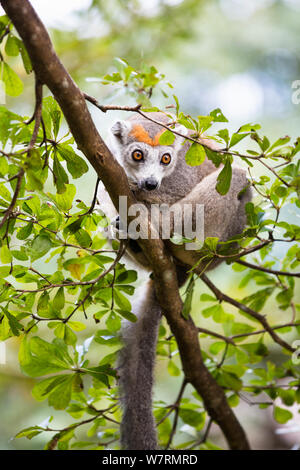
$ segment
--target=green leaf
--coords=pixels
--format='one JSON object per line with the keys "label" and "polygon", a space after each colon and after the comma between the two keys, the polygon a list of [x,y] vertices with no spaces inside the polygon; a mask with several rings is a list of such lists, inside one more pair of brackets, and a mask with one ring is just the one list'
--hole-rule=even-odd
{"label": "green leaf", "polygon": [[50,298],[48,292],[47,293],[46,291],[42,293],[37,303],[37,310],[40,315],[45,316],[47,315],[48,310],[50,303]]}
{"label": "green leaf", "polygon": [[75,334],[67,324],[65,330],[64,338],[63,338],[66,344],[69,345],[75,346],[77,341],[77,337]]}
{"label": "green leaf", "polygon": [[114,291],[114,298],[116,302],[116,303],[120,308],[121,310],[126,311],[131,311],[131,304],[129,300],[118,290],[120,289],[115,288]]}
{"label": "green leaf", "polygon": [[277,293],[276,299],[279,304],[280,304],[279,307],[281,308],[288,307],[290,304],[293,298],[293,289],[291,288],[281,291],[278,295]]}
{"label": "green leaf", "polygon": [[106,321],[106,325],[109,331],[113,332],[114,333],[120,330],[121,326],[121,323],[120,318],[113,310],[108,317]]}
{"label": "green leaf", "polygon": [[205,148],[205,152],[208,159],[212,161],[214,165],[218,168],[222,162],[222,158],[221,154],[210,149],[206,147]]}
{"label": "green leaf", "polygon": [[5,85],[5,90],[6,94],[13,97],[18,96],[23,92],[23,83],[17,74],[11,69],[7,63],[3,62],[2,63],[2,79]]}
{"label": "green leaf", "polygon": [[219,239],[218,237],[207,237],[205,240],[205,246],[209,248],[208,249],[214,253],[216,253]]}
{"label": "green leaf", "polygon": [[32,66],[31,61],[26,48],[23,42],[21,40],[20,43],[20,50],[24,68],[27,74],[31,73],[32,71]]}
{"label": "green leaf", "polygon": [[59,311],[60,312],[64,307],[65,303],[64,288],[62,287],[60,287],[55,295],[55,296],[53,299],[53,307],[54,309]]}
{"label": "green leaf", "polygon": [[27,190],[29,191],[33,191],[37,190],[42,191],[44,183],[47,177],[48,172],[48,168],[47,167],[42,170],[38,171],[39,170],[32,170],[28,169],[26,172],[27,178]]}
{"label": "green leaf", "polygon": [[232,333],[233,335],[249,333],[253,331],[254,331],[255,328],[250,325],[243,323],[235,322],[232,327]]}
{"label": "green leaf", "polygon": [[231,182],[232,175],[232,171],[231,162],[229,158],[226,161],[224,166],[222,170],[219,174],[217,178],[217,182],[216,189],[220,195],[225,195],[229,191]]}
{"label": "green leaf", "polygon": [[271,288],[267,288],[259,290],[248,296],[243,299],[243,303],[247,303],[247,305],[254,310],[258,312],[262,309],[266,302],[270,297],[273,291],[273,290],[272,286]]}
{"label": "green leaf", "polygon": [[42,427],[38,426],[33,426],[31,427],[26,428],[15,435],[16,438],[20,438],[25,437],[30,440],[45,430]]}
{"label": "green leaf", "polygon": [[202,145],[201,145],[197,143],[193,142],[186,154],[185,157],[186,163],[191,166],[197,166],[203,163],[205,159],[206,155],[205,151]]}
{"label": "green leaf", "polygon": [[218,378],[218,384],[222,386],[233,390],[236,391],[240,390],[242,386],[242,381],[234,374],[230,372],[228,372],[222,371],[222,372]]}
{"label": "green leaf", "polygon": [[44,256],[52,247],[53,246],[51,240],[45,235],[38,235],[33,241],[33,242],[29,250],[28,250],[32,261],[34,261]]}
{"label": "green leaf", "polygon": [[229,134],[228,129],[223,129],[219,130],[217,134],[220,138],[224,140],[227,146],[228,146],[229,142]]}
{"label": "green leaf", "polygon": [[[45,122],[46,130],[53,135],[56,141],[59,130],[62,116],[62,113],[59,106],[57,102],[52,95],[47,97],[43,99],[43,118]],[[56,148],[57,150],[57,145]]]}
{"label": "green leaf", "polygon": [[10,250],[6,244],[4,244],[0,249],[0,258],[2,263],[4,264],[8,264],[11,262],[12,258],[12,256]]}
{"label": "green leaf", "polygon": [[274,417],[277,422],[281,424],[285,424],[286,423],[291,419],[293,418],[293,413],[288,410],[275,406],[274,409]]}
{"label": "green leaf", "polygon": [[234,133],[231,138],[230,141],[229,148],[233,147],[234,146],[238,143],[248,135],[250,134],[248,133]]}
{"label": "green leaf", "polygon": [[268,150],[268,154],[269,153],[274,149],[278,147],[286,144],[291,140],[289,136],[285,136],[278,139],[274,142]]}
{"label": "green leaf", "polygon": [[262,127],[258,124],[253,124],[249,123],[244,125],[239,128],[238,133],[249,132],[253,132],[260,129]]}
{"label": "green leaf", "polygon": [[215,302],[216,300],[216,298],[208,294],[204,293],[205,294],[201,294],[200,299],[203,302],[208,301],[212,302],[210,301]]}
{"label": "green leaf", "polygon": [[7,55],[12,56],[17,56],[19,53],[19,42],[18,38],[17,38],[11,34],[9,34],[5,46],[5,51]]}
{"label": "green leaf", "polygon": [[175,139],[175,134],[169,130],[165,130],[167,131],[163,132],[159,138],[159,144],[162,145],[171,145],[174,143]]}
{"label": "green leaf", "polygon": [[[283,403],[287,406],[291,406],[294,404],[295,400],[295,391],[293,390],[278,389],[278,393]],[[282,330],[281,331],[282,333]]]}
{"label": "green leaf", "polygon": [[31,222],[29,223],[20,229],[17,233],[16,238],[20,240],[25,240],[31,234],[33,227],[33,223]]}
{"label": "green leaf", "polygon": [[78,332],[83,330],[86,329],[86,325],[80,322],[76,321],[68,321],[68,326],[73,330]]}
{"label": "green leaf", "polygon": [[9,25],[10,21],[9,17],[7,15],[3,15],[1,16],[0,17],[0,27],[4,29],[1,30],[5,30],[5,27]]}
{"label": "green leaf", "polygon": [[62,157],[67,162],[67,166],[68,170],[71,174],[74,179],[81,177],[82,175],[88,171],[88,166],[84,159],[77,155],[74,151],[71,146],[59,144],[58,146],[57,144],[57,149],[59,153]]}
{"label": "green leaf", "polygon": [[240,400],[238,395],[237,394],[233,394],[227,398],[227,400],[229,404],[232,407],[234,407],[238,406]]}
{"label": "green leaf", "polygon": [[36,401],[42,401],[46,399],[49,394],[59,385],[64,382],[65,378],[70,376],[66,375],[58,375],[60,376],[55,376],[49,377],[40,381],[40,382],[36,383],[32,390],[32,394]]}
{"label": "green leaf", "polygon": [[24,328],[23,327],[18,321],[15,316],[10,313],[7,309],[2,307],[2,310],[5,316],[7,317],[10,328],[14,336],[18,336],[20,335],[20,331]]}
{"label": "green leaf", "polygon": [[53,172],[54,184],[56,185],[58,194],[63,194],[66,190],[66,185],[69,181],[68,176],[65,171],[58,159],[56,153],[54,153]]}
{"label": "green leaf", "polygon": [[24,261],[28,260],[28,256],[26,254],[24,250],[24,247],[22,247],[21,250],[12,250],[11,253],[14,258],[20,261]]}
{"label": "green leaf", "polygon": [[216,108],[218,109],[213,110],[210,114],[214,119],[215,122],[228,122],[228,120],[223,114],[220,108]]}
{"label": "green leaf", "polygon": [[209,128],[210,128],[213,123],[214,119],[212,116],[198,116],[198,126],[199,130],[202,134],[204,132]]}
{"label": "green leaf", "polygon": [[218,318],[221,313],[222,315],[223,310],[221,305],[220,304],[216,304],[203,310],[202,311],[202,315],[206,318],[207,318],[214,315]]}
{"label": "green leaf", "polygon": [[54,331],[55,336],[58,338],[63,339],[65,338],[66,326],[65,324],[61,322],[56,327]]}
{"label": "green leaf", "polygon": [[195,428],[200,429],[202,428],[205,423],[205,413],[203,412],[199,412],[195,410],[181,407],[179,411],[179,415],[183,422]]}
{"label": "green leaf", "polygon": [[12,197],[10,192],[6,187],[4,184],[0,184],[0,196],[5,199],[6,199],[6,201],[10,202]]}
{"label": "green leaf", "polygon": [[[3,156],[1,156],[0,161],[0,175],[4,178],[7,174],[9,170],[9,167],[7,159]],[[1,123],[4,129],[4,119],[0,111],[0,115]],[[1,134],[2,136],[2,129],[0,129],[0,139],[2,142]]]}
{"label": "green leaf", "polygon": [[79,245],[84,248],[91,246],[92,242],[92,240],[90,236],[87,231],[81,228],[77,230],[74,235]]}
{"label": "green leaf", "polygon": [[74,377],[74,376],[70,374],[71,375],[65,376],[65,377],[61,384],[58,385],[49,396],[48,401],[50,406],[52,406],[57,410],[62,410],[66,408],[68,406],[71,399],[72,389],[72,385]]}
{"label": "green leaf", "polygon": [[210,346],[209,350],[212,355],[217,355],[220,351],[224,350],[225,346],[225,342],[219,341],[221,342],[216,342],[210,345]]}
{"label": "green leaf", "polygon": [[38,337],[34,337],[29,340],[24,335],[19,352],[19,360],[22,371],[26,374],[32,377],[37,377],[54,373],[60,372],[64,370],[69,370],[70,366],[69,362],[71,359],[68,355],[67,350],[64,350],[63,343],[59,343],[59,347],[55,344],[49,343]]}
{"label": "green leaf", "polygon": [[172,376],[179,376],[180,374],[180,370],[171,359],[168,363],[167,369],[169,374]]}
{"label": "green leaf", "polygon": [[134,322],[138,321],[137,320],[137,318],[132,312],[124,310],[118,309],[116,309],[117,313],[121,315],[121,316],[129,321]]}
{"label": "green leaf", "polygon": [[69,211],[72,207],[73,200],[75,196],[76,192],[76,187],[72,184],[68,184],[66,185],[65,186],[65,191],[61,194],[57,194],[56,193],[55,198],[57,205],[61,210],[65,212]]}
{"label": "green leaf", "polygon": [[125,271],[124,271],[116,277],[115,284],[126,284],[135,282],[137,279],[137,272],[134,270],[127,270]]}

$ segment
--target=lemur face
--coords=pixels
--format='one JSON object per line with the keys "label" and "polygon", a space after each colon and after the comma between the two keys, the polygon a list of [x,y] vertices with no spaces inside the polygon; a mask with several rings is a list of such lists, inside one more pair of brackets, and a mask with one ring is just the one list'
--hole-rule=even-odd
{"label": "lemur face", "polygon": [[[123,121],[119,121],[115,123],[111,130],[114,139],[116,156],[126,173],[132,190],[142,190],[151,191],[158,189],[163,179],[171,174],[176,166],[177,156],[183,139],[177,138],[171,146],[159,145],[159,137],[166,129],[139,116]],[[159,122],[163,122],[160,114]],[[151,116],[155,114],[151,112]],[[164,122],[168,122],[169,118]]]}

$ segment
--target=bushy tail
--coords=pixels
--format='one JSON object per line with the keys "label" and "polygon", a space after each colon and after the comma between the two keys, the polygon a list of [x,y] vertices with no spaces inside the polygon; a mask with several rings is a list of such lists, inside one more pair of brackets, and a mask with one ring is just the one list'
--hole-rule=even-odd
{"label": "bushy tail", "polygon": [[124,449],[131,450],[150,450],[157,449],[157,439],[155,422],[152,412],[152,398],[153,376],[158,331],[161,315],[161,309],[156,299],[153,282],[149,281],[146,294],[139,307],[138,321],[135,323],[126,323],[122,335],[124,346],[120,353],[119,362],[120,387],[121,401],[123,408],[123,416],[121,426],[121,444]]}

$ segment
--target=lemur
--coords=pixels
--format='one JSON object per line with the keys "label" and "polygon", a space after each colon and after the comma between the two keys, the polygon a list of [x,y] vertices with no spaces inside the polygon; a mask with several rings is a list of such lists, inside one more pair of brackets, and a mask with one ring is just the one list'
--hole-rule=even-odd
{"label": "lemur", "polygon": [[[113,154],[124,169],[129,181],[129,185],[137,200],[148,206],[155,203],[182,204],[199,204],[204,204],[204,237],[218,237],[220,241],[225,241],[242,232],[246,224],[245,205],[252,198],[245,172],[241,167],[233,167],[231,185],[226,195],[222,196],[216,190],[217,178],[221,168],[217,168],[208,158],[200,166],[188,166],[184,157],[192,142],[177,136],[172,145],[160,145],[159,138],[165,128],[141,115],[135,113],[129,119],[117,122],[113,125],[107,144]],[[156,427],[152,413],[152,398],[153,376],[158,329],[161,317],[161,308],[156,298],[153,281],[148,280],[146,292],[137,312],[138,320],[135,324],[128,322],[123,326],[122,333],[123,347],[119,355],[118,368],[123,414],[121,426],[121,444],[124,449],[144,450],[157,449]],[[187,251],[184,245],[176,245],[167,240],[166,242],[176,265],[179,286],[183,285],[187,278],[187,272],[199,259],[199,251]],[[135,240],[130,240],[128,252],[138,264],[149,270],[146,258]],[[172,121],[166,113],[149,113],[151,119],[166,125]],[[214,141],[203,138],[202,142],[215,149],[216,145]],[[117,217],[115,224],[116,231],[121,228]],[[218,263],[209,264],[208,270],[214,268]]]}

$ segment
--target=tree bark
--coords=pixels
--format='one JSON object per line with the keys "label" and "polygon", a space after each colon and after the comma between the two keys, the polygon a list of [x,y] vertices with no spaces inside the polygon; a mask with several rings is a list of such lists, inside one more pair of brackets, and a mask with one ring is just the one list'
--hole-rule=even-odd
{"label": "tree bark", "polygon": [[[100,136],[93,122],[85,101],[84,95],[72,79],[60,61],[55,52],[47,31],[34,10],[28,0],[0,0],[2,6],[11,20],[27,48],[37,79],[48,87],[59,104],[70,128],[78,147],[87,158],[104,184],[117,210],[119,195],[128,197],[128,207],[136,201],[129,188],[127,178],[123,169],[113,157]],[[223,389],[218,385],[205,366],[203,362],[198,339],[198,331],[191,318],[185,320],[182,316],[182,303],[179,293],[175,267],[161,239],[144,239],[139,242],[153,270],[156,290],[159,302],[178,344],[184,373],[187,379],[195,388],[203,400],[206,409],[213,420],[220,426],[231,449],[250,449],[244,430],[227,402]]]}

